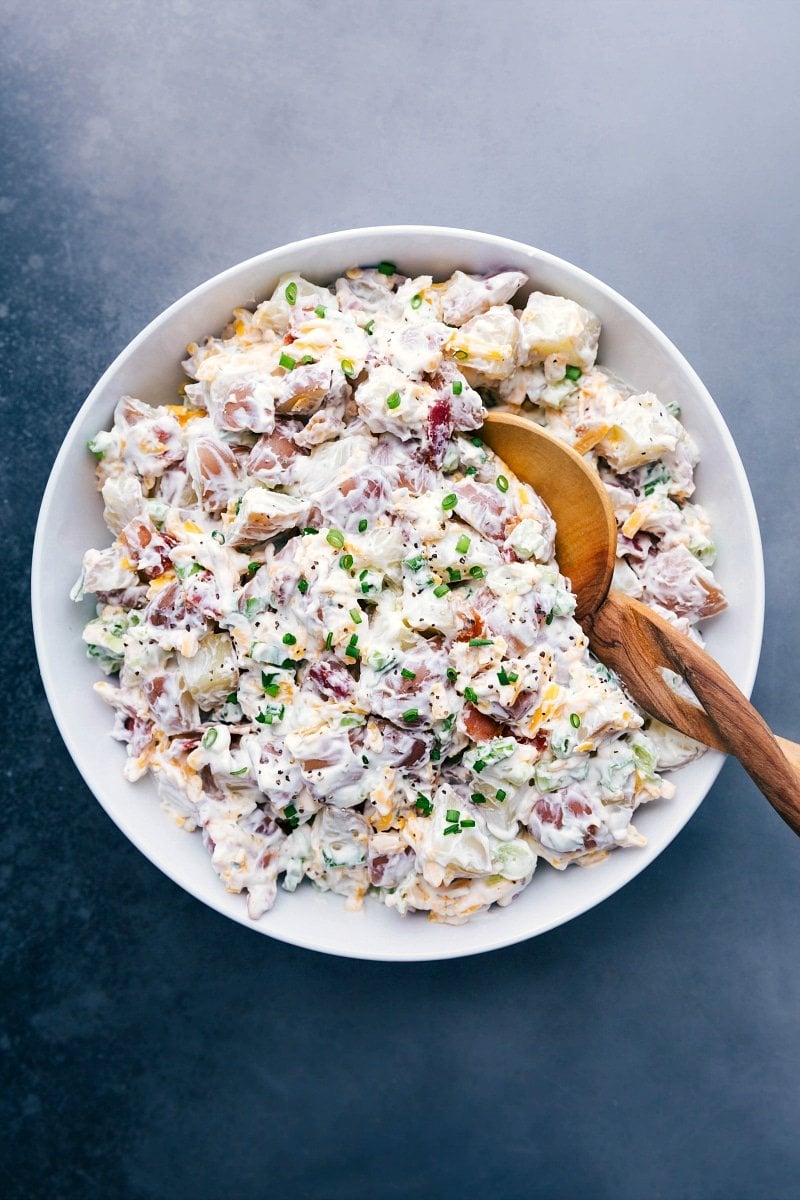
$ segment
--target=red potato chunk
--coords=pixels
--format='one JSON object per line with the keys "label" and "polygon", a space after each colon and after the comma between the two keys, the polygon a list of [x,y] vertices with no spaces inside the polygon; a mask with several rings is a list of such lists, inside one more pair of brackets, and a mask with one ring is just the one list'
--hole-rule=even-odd
{"label": "red potato chunk", "polygon": [[413,867],[415,859],[414,851],[409,847],[404,847],[392,853],[376,853],[371,841],[368,850],[368,865],[370,882],[375,886],[391,888],[397,886]]}
{"label": "red potato chunk", "polygon": [[235,498],[241,489],[241,467],[233,450],[226,444],[210,437],[199,437],[193,442],[188,455],[188,465],[196,486],[201,506],[205,511],[217,512],[226,508],[231,499]]}
{"label": "red potato chunk", "polygon": [[728,604],[710,571],[683,545],[678,545],[649,558],[641,565],[634,566],[645,590],[645,598],[655,602],[679,616],[707,617],[722,611]]}
{"label": "red potato chunk", "polygon": [[389,723],[381,724],[383,740],[382,756],[386,763],[393,767],[414,767],[428,761],[434,744],[434,739],[432,735],[422,730],[403,729]]}
{"label": "red potato chunk", "polygon": [[197,630],[205,627],[205,619],[200,611],[190,603],[180,584],[177,580],[158,590],[146,606],[144,619],[157,627],[171,629]]}
{"label": "red potato chunk", "polygon": [[308,669],[306,679],[323,698],[342,702],[353,698],[355,693],[355,686],[353,678],[344,665],[334,658],[326,658],[311,665]]}
{"label": "red potato chunk", "polygon": [[453,488],[458,497],[458,516],[486,537],[494,541],[502,541],[507,533],[510,520],[517,515],[514,501],[509,499],[510,493],[502,493],[494,483],[481,483],[471,477],[454,483]]}
{"label": "red potato chunk", "polygon": [[242,379],[233,384],[218,404],[215,422],[220,429],[232,432],[242,431],[267,432],[274,427],[274,402],[257,380]]}
{"label": "red potato chunk", "polygon": [[308,416],[316,412],[322,405],[331,387],[333,375],[332,368],[316,363],[297,366],[288,372],[282,383],[276,402],[276,412],[281,413],[289,413]]}
{"label": "red potato chunk", "polygon": [[303,429],[301,421],[285,419],[277,419],[272,433],[263,434],[251,450],[247,464],[247,473],[261,481],[275,485],[280,485],[290,482],[292,475],[292,469],[299,457],[306,455],[308,451],[299,447],[294,439]]}
{"label": "red potato chunk", "polygon": [[170,535],[159,533],[148,519],[141,517],[135,517],[121,530],[118,540],[124,548],[127,557],[137,570],[148,579],[152,579],[162,574],[171,565],[170,551],[176,544],[176,539]]}
{"label": "red potato chunk", "polygon": [[168,734],[189,732],[196,727],[199,721],[199,711],[197,705],[188,692],[181,691],[175,676],[161,675],[146,681],[143,685],[143,691],[156,725]]}
{"label": "red potato chunk", "polygon": [[474,277],[457,270],[441,290],[443,320],[450,325],[459,326],[495,305],[506,303],[528,280],[524,272],[508,271],[485,277]]}

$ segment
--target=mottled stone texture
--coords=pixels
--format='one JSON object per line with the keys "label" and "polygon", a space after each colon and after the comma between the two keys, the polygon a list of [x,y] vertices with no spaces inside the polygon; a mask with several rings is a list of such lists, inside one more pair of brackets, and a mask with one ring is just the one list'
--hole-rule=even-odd
{"label": "mottled stone texture", "polygon": [[799,847],[735,764],[728,764],[696,819],[649,871],[594,912],[538,940],[471,961],[398,967],[331,960],[260,938],[204,908],[158,874],[111,824],[80,781],[52,723],[36,674],[27,602],[29,552],[39,498],[62,435],[93,380],[152,314],[213,272],[276,243],[334,228],[402,220],[464,225],[531,241],[577,262],[618,288],[654,318],[694,363],[724,411],[750,475],[765,539],[769,609],[756,701],[779,730],[798,739],[797,367],[798,7],[789,3],[530,3],[418,0],[390,3],[242,0],[237,4],[105,0],[74,4],[6,4],[0,48],[4,77],[0,198],[4,574],[3,939],[3,1197],[153,1200],[443,1198],[470,1196],[790,1200],[798,1189]]}

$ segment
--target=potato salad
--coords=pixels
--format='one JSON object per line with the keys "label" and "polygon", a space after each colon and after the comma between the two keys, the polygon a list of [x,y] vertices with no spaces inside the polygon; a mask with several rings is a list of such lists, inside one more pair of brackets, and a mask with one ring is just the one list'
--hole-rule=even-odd
{"label": "potato salad", "polygon": [[92,593],[98,605],[82,636],[105,676],[94,689],[114,711],[113,736],[128,746],[124,774],[131,782],[152,771],[164,808],[188,831],[199,830],[214,869],[229,892],[244,893],[254,919],[306,879],[358,909],[368,894],[401,914],[419,911],[454,924],[512,899],[530,883],[539,859],[558,869],[599,862],[611,849],[644,844],[631,821],[638,805],[675,794],[660,773],[700,753],[698,745],[642,716],[611,672],[593,658],[574,615],[575,599],[554,558],[554,525],[546,506],[480,439],[486,405],[520,406],[595,464],[611,496],[620,529],[615,583],[688,631],[726,603],[710,571],[714,550],[705,513],[690,501],[697,451],[675,408],[649,392],[637,392],[596,364],[600,325],[594,315],[569,299],[541,293],[518,270],[477,277],[458,271],[445,282],[405,277],[389,262],[350,271],[327,287],[289,273],[256,309],[237,309],[227,330],[188,347],[181,401],[154,406],[127,395],[118,402],[112,427],[91,440],[112,545],[86,551],[73,599]]}

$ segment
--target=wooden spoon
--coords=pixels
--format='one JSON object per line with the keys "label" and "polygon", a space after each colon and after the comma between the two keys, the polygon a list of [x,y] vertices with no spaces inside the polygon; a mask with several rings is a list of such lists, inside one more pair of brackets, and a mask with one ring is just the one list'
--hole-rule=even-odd
{"label": "wooden spoon", "polygon": [[[576,615],[596,656],[617,673],[637,703],[657,719],[703,743],[736,756],[781,817],[800,835],[800,745],[776,737],[736,685],[703,649],[642,603],[610,587],[616,553],[617,527],[609,499],[597,472],[577,453],[525,416],[495,409],[488,414],[482,433],[487,443],[521,479],[529,483],[548,505],[557,524],[556,553],[561,572],[569,578],[577,599]],[[677,695],[663,679],[661,668],[669,668],[686,681],[702,707]]]}

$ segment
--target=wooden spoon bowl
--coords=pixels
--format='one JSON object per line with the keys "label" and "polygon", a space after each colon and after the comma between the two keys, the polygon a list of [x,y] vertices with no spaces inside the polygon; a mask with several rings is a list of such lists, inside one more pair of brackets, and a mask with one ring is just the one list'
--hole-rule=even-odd
{"label": "wooden spoon bowl", "polygon": [[[617,526],[606,490],[595,470],[573,450],[530,419],[515,412],[490,410],[482,432],[484,439],[518,477],[531,485],[549,507],[556,523],[556,554],[561,572],[568,577],[577,599],[576,615],[597,658],[617,673],[633,698],[646,712],[692,738],[737,757],[775,809],[796,833],[800,834],[800,745],[776,737],[725,672],[704,650],[647,606],[611,587],[617,544]],[[664,680],[663,668],[681,675],[699,701],[699,706],[678,695]]]}

